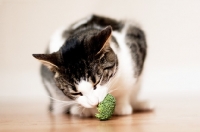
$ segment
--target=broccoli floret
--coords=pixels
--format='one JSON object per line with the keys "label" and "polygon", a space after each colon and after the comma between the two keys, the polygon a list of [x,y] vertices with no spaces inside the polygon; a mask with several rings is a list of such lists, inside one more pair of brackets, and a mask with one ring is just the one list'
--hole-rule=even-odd
{"label": "broccoli floret", "polygon": [[99,113],[98,113],[95,115],[98,119],[102,121],[107,120],[111,117],[114,111],[116,102],[115,98],[110,94],[106,94],[108,95],[105,97],[103,101],[98,104],[97,109]]}

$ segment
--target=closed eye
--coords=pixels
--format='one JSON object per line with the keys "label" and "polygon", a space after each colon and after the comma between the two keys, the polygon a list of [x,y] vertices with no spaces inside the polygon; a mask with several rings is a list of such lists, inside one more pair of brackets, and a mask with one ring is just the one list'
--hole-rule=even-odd
{"label": "closed eye", "polygon": [[104,68],[104,70],[113,68],[115,66],[115,62],[113,65],[110,65]]}
{"label": "closed eye", "polygon": [[94,84],[94,87],[96,87],[96,85],[100,82],[101,78]]}
{"label": "closed eye", "polygon": [[73,95],[78,95],[82,96],[83,94],[80,92],[76,92],[78,93],[70,93]]}
{"label": "closed eye", "polygon": [[102,74],[101,76],[97,82],[93,85],[95,91],[97,84],[99,84],[103,76]]}

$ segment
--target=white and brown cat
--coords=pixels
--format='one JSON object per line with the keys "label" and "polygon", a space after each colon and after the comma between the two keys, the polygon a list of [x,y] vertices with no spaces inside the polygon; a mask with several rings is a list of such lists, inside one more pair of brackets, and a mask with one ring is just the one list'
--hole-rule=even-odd
{"label": "white and brown cat", "polygon": [[53,113],[69,113],[73,115],[78,115],[86,117],[94,116],[97,111],[96,107],[104,98],[110,92],[116,99],[116,106],[114,114],[117,115],[129,115],[135,110],[148,110],[152,109],[151,105],[147,102],[139,101],[138,97],[145,58],[147,51],[147,47],[144,32],[137,26],[127,21],[120,21],[105,17],[94,15],[92,15],[79,21],[66,28],[63,28],[57,31],[51,39],[48,51],[44,54],[33,54],[34,57],[42,62],[41,73],[43,82],[51,98],[50,108]]}

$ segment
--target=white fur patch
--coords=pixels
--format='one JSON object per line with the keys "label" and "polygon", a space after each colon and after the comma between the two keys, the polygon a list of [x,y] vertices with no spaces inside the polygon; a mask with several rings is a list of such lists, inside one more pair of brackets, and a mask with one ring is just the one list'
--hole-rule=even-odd
{"label": "white fur patch", "polygon": [[57,52],[64,43],[66,40],[67,39],[63,37],[63,35],[64,31],[68,28],[64,27],[62,27],[56,31],[52,36],[50,40],[49,48],[50,52],[50,53]]}
{"label": "white fur patch", "polygon": [[79,92],[80,92],[84,95],[79,97],[76,100],[78,103],[84,107],[88,108],[92,108],[98,105],[99,102],[103,101],[103,100],[107,94],[108,92],[108,88],[105,86],[97,85],[97,88],[94,90],[93,86],[94,85],[89,82],[82,80],[77,86]]}
{"label": "white fur patch", "polygon": [[88,94],[93,90],[93,85],[89,82],[83,80],[82,79],[78,85],[78,91],[82,93],[83,94],[87,95]]}
{"label": "white fur patch", "polygon": [[117,76],[119,76],[121,80],[118,82],[122,82],[124,83],[126,87],[124,88],[132,88],[129,86],[132,86],[135,82],[136,80],[133,75],[134,75],[134,71],[135,72],[133,68],[134,67],[133,65],[134,63],[131,56],[130,49],[125,42],[125,33],[127,29],[127,25],[125,25],[125,28],[121,31],[123,32],[118,32],[114,31],[113,34],[113,35],[116,39],[119,45],[120,49],[117,54],[119,63],[118,70],[118,74],[121,74]]}
{"label": "white fur patch", "polygon": [[[117,55],[119,63],[118,68],[118,70],[116,74],[110,81],[110,86],[108,86],[112,95],[116,98],[117,102],[114,114],[117,115],[126,115],[131,114],[134,108],[131,102],[135,102],[132,100],[135,100],[137,97],[138,90],[136,90],[137,82],[136,82],[138,78],[134,78],[135,71],[134,70],[134,61],[132,60],[130,48],[127,45],[125,41],[125,36],[127,28],[128,28],[128,24],[126,24],[124,28],[121,32],[113,31],[112,35],[115,37],[119,45],[119,49],[116,48],[114,44],[111,43],[111,47]],[[133,99],[132,96],[135,96]]]}

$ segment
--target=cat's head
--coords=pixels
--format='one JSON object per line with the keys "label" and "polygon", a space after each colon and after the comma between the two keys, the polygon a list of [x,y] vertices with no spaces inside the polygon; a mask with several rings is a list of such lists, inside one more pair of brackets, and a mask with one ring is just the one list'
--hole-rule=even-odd
{"label": "cat's head", "polygon": [[112,30],[113,29],[109,26],[101,30],[93,29],[89,29],[81,31],[74,33],[68,38],[63,46],[58,51],[51,54],[33,54],[33,56],[39,60],[53,72],[56,85],[65,95],[74,100],[75,100],[84,107],[91,108],[95,106],[102,101],[109,91],[108,85],[113,76],[116,72],[118,63],[117,57],[116,55],[110,46],[110,41]]}

